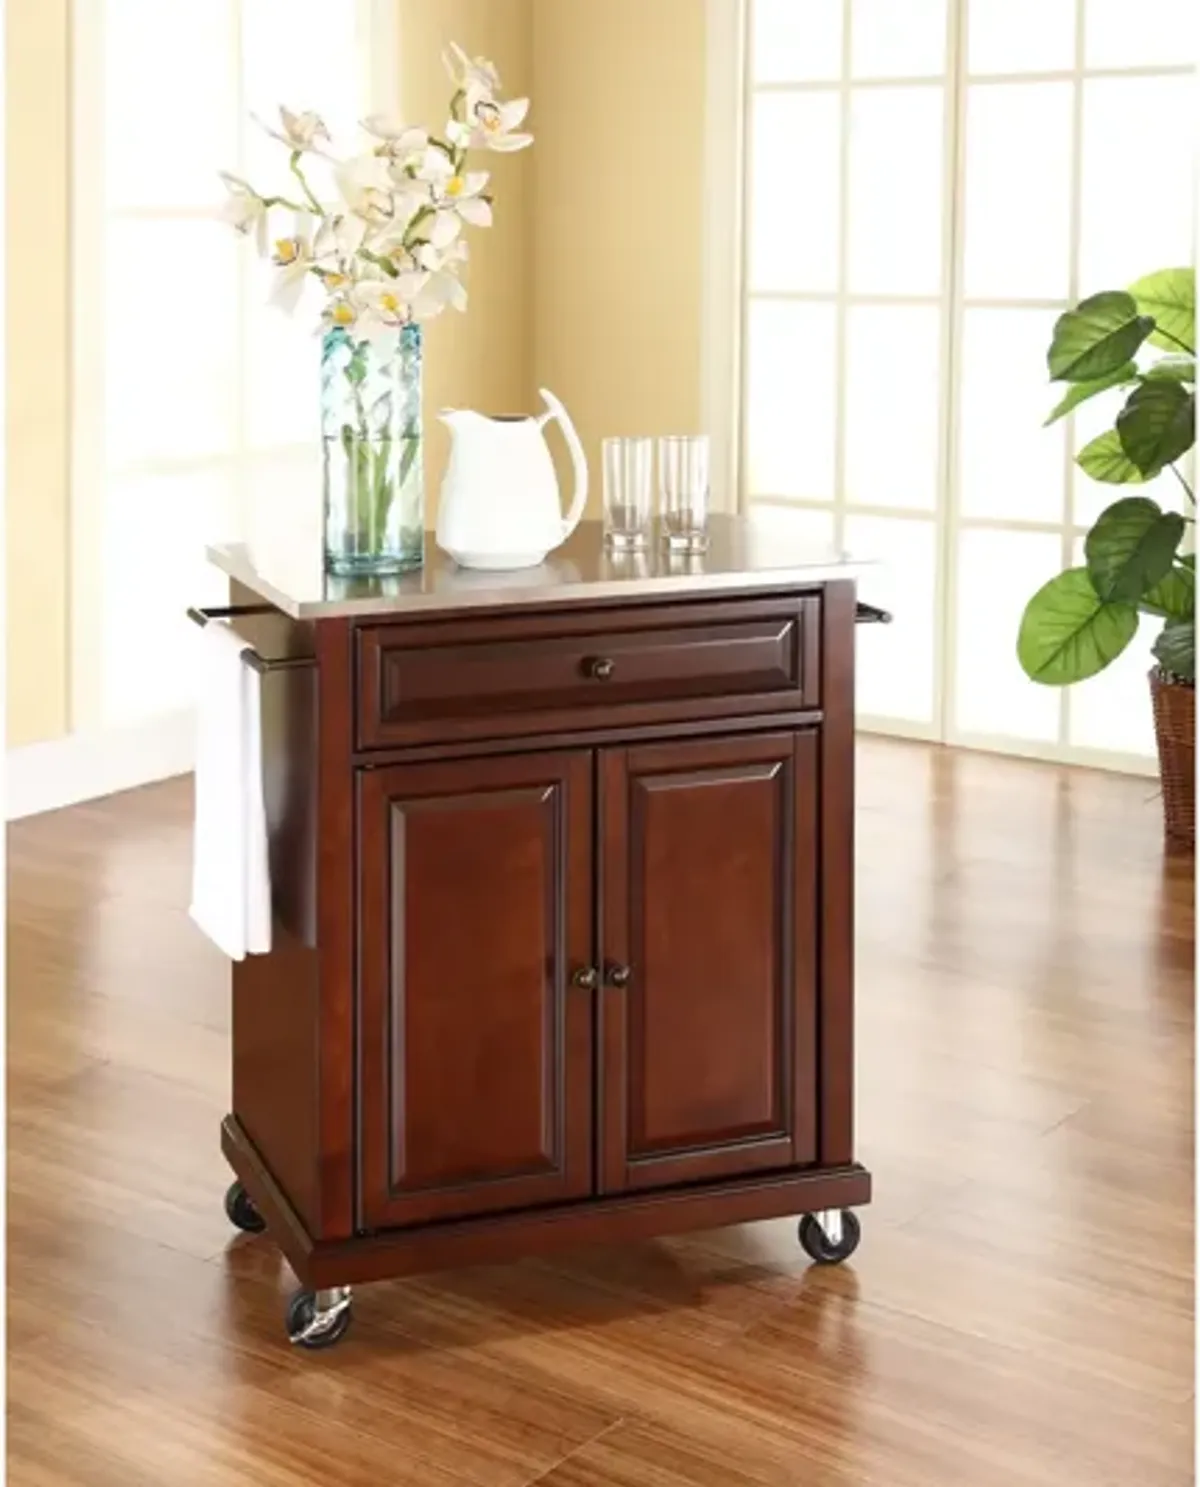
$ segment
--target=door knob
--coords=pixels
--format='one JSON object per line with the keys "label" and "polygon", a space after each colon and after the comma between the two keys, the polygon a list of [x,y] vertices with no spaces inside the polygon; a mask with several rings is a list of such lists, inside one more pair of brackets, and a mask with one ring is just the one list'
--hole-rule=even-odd
{"label": "door knob", "polygon": [[599,979],[597,971],[594,967],[580,967],[573,972],[572,979],[572,984],[581,989],[592,990],[596,988]]}
{"label": "door knob", "polygon": [[601,681],[608,681],[612,676],[615,669],[615,663],[611,658],[603,657],[594,657],[588,659],[584,664],[585,672],[590,678]]}
{"label": "door knob", "polygon": [[631,968],[623,965],[614,965],[608,967],[606,971],[606,980],[609,985],[618,989],[626,987],[629,983],[631,978]]}

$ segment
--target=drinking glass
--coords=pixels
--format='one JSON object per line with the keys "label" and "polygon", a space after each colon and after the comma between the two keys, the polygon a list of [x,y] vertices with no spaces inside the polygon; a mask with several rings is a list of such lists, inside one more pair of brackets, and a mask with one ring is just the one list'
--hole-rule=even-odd
{"label": "drinking glass", "polygon": [[708,546],[707,522],[710,490],[710,444],[707,436],[670,436],[659,439],[658,451],[660,515],[664,540],[669,551],[680,553],[704,553]]}
{"label": "drinking glass", "polygon": [[652,516],[652,442],[649,438],[607,438],[602,445],[604,486],[603,509],[605,542],[614,551],[636,551],[647,547]]}

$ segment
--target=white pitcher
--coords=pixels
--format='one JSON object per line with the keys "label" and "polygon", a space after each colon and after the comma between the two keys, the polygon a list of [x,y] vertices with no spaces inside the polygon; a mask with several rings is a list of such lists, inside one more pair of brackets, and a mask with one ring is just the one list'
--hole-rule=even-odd
{"label": "white pitcher", "polygon": [[[539,416],[494,419],[470,410],[445,410],[439,415],[452,434],[451,453],[441,492],[436,535],[438,546],[465,568],[493,570],[511,570],[537,566],[572,534],[582,517],[588,493],[588,469],[582,444],[565,408],[548,390],[540,389],[547,411]],[[542,431],[555,418],[561,425],[573,463],[575,488],[568,515],[564,519],[554,465]]]}

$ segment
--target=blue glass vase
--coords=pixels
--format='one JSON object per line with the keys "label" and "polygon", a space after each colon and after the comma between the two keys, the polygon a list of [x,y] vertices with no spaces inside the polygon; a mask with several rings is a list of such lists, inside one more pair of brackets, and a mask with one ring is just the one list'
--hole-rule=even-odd
{"label": "blue glass vase", "polygon": [[323,341],[321,369],[325,520],[325,559],[327,571],[342,576],[393,574],[422,566],[424,554],[424,491],[422,433],[422,334],[419,326],[409,324],[384,337],[357,341],[341,327],[327,331]]}

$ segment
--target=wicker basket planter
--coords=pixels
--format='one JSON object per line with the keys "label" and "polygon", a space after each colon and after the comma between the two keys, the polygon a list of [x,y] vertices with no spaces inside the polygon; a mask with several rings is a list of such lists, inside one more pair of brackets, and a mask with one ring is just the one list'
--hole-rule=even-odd
{"label": "wicker basket planter", "polygon": [[1169,844],[1195,849],[1195,685],[1170,679],[1156,667],[1150,673],[1150,678],[1163,798],[1165,832]]}

